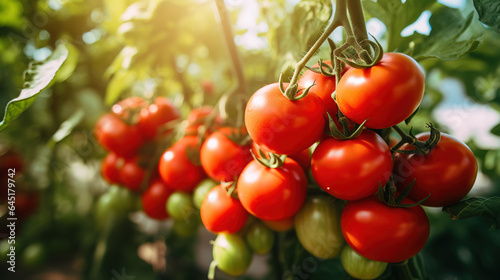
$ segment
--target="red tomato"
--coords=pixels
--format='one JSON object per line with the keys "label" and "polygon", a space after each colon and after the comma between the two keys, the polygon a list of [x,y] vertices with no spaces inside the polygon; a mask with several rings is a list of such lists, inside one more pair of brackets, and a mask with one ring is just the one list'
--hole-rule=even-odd
{"label": "red tomato", "polygon": [[206,177],[203,169],[201,165],[197,165],[188,158],[188,153],[195,153],[198,149],[198,136],[185,136],[175,143],[163,153],[159,163],[159,172],[162,179],[168,187],[176,190],[188,192],[194,189],[199,182]]}
{"label": "red tomato", "polygon": [[[372,196],[361,200],[348,202],[343,210],[341,217],[341,228],[343,236],[347,242],[356,252],[365,257],[372,260],[391,263],[400,262],[408,259],[417,254],[424,246],[429,236],[430,230],[430,225],[429,220],[425,212],[420,205],[409,208],[399,208],[389,207],[379,200],[377,196]],[[408,199],[404,199],[402,203],[414,203]]]}
{"label": "red tomato", "polygon": [[218,185],[209,191],[209,192],[205,197],[201,206],[200,211],[201,218],[204,225],[209,231],[216,233],[235,233],[241,229],[246,223],[248,216],[248,212],[243,207],[239,200],[227,195],[226,190],[220,185]]}
{"label": "red tomato", "polygon": [[403,121],[411,115],[419,105],[422,99],[424,92],[424,75],[423,71],[416,61],[407,55],[399,53],[385,53],[381,61],[373,67],[366,69],[360,69],[352,68],[344,74],[338,85],[336,95],[339,108],[346,117],[359,124],[366,120],[365,127],[377,129],[385,128],[393,126]]}
{"label": "red tomato", "polygon": [[15,196],[15,213],[17,217],[21,219],[26,218],[30,216],[36,212],[39,206],[40,202],[40,196],[38,192],[32,191],[18,191]]}
{"label": "red tomato", "polygon": [[325,124],[325,120],[323,114],[325,110],[320,98],[313,94],[308,95],[300,100],[292,101],[286,98],[280,91],[278,82],[263,87],[253,94],[247,104],[245,112],[245,123],[249,134],[254,141],[260,146],[274,153],[287,155],[300,152],[308,148],[320,138],[323,132]]}
{"label": "red tomato", "polygon": [[[305,172],[309,169],[310,165],[311,158],[310,154],[309,149],[305,149],[305,150],[287,156],[290,158],[294,160],[299,164],[300,164],[303,169]],[[254,142],[252,142],[252,151],[256,156],[260,156],[259,149],[267,156],[269,155],[269,151],[260,147]]]}
{"label": "red tomato", "polygon": [[[306,89],[314,83],[317,84],[310,89],[310,93],[317,95],[321,99],[326,111],[333,117],[336,113],[337,115],[338,107],[332,96],[332,94],[335,90],[335,86],[336,80],[335,76],[328,77],[310,70],[307,70],[298,82],[299,88]],[[352,67],[347,64],[342,73],[342,74]],[[331,66],[331,61],[324,61],[322,62]],[[312,68],[319,67],[319,64],[315,64]]]}
{"label": "red tomato", "polygon": [[307,191],[307,181],[306,176],[300,165],[292,159],[287,158],[282,166],[278,168],[269,168],[264,166],[255,160],[251,161],[243,170],[237,182],[237,189],[240,200],[244,208],[253,215],[262,220],[280,220],[288,218],[294,215],[300,208],[304,202]]}
{"label": "red tomato", "polygon": [[147,101],[140,97],[136,96],[132,96],[125,99],[113,105],[111,109],[114,114],[123,120],[131,121],[134,126],[139,119],[139,113],[142,109],[147,107]]}
{"label": "red tomato", "polygon": [[205,80],[201,81],[201,86],[203,90],[204,93],[208,95],[212,95],[214,93],[214,89],[215,87],[213,82],[209,80]]}
{"label": "red tomato", "polygon": [[161,220],[165,219],[169,217],[166,208],[166,203],[168,199],[173,192],[174,191],[170,189],[160,180],[158,179],[151,182],[148,188],[142,195],[142,206],[145,213],[150,217],[154,219]]}
{"label": "red tomato", "polygon": [[126,160],[120,171],[120,179],[121,183],[131,190],[136,191],[140,190],[141,185],[146,175],[146,171],[142,167],[138,165],[136,158],[131,158]]}
{"label": "red tomato", "polygon": [[113,152],[109,152],[103,160],[101,166],[101,174],[104,179],[108,182],[112,184],[121,184],[120,173],[120,171],[125,163],[125,159],[118,156],[114,153]]}
{"label": "red tomato", "polygon": [[[443,207],[456,203],[462,199],[467,195],[474,184],[478,170],[478,166],[474,155],[470,149],[461,141],[447,134],[441,133],[441,137],[439,142],[435,148],[427,155],[413,155],[397,154],[395,159],[394,174],[394,179],[396,184],[401,190],[410,185],[415,178],[415,182],[410,192],[408,197],[413,200],[418,201],[426,197],[430,194],[432,195],[421,205],[437,207]],[[417,139],[421,141],[425,141],[429,138],[430,132],[417,134]],[[399,149],[406,150],[414,149],[413,147],[405,144]]]}
{"label": "red tomato", "polygon": [[128,156],[136,153],[143,143],[143,139],[140,131],[137,126],[129,126],[118,117],[112,114],[104,114],[97,122],[95,126],[95,135],[98,142],[104,147],[120,156]]}
{"label": "red tomato", "polygon": [[391,175],[393,166],[391,153],[387,145],[381,137],[372,131],[368,130],[364,130],[358,137],[350,140],[339,140],[331,138],[322,141],[315,150],[312,156],[311,167],[312,173],[314,178],[320,187],[333,196],[343,200],[356,200],[365,198],[377,192],[380,183],[383,186],[387,183]]}
{"label": "red tomato", "polygon": [[[172,104],[170,100],[164,97],[156,97],[154,103],[145,108],[140,111],[140,116],[138,124],[139,128],[146,138],[150,139],[154,139],[157,135],[159,128],[163,125],[180,117],[180,113],[178,109]],[[165,132],[167,135],[171,130]]]}
{"label": "red tomato", "polygon": [[294,216],[280,220],[272,221],[261,220],[266,226],[275,231],[280,232],[284,232],[289,230],[293,228],[294,224]]}
{"label": "red tomato", "polygon": [[214,132],[207,137],[202,146],[200,152],[200,157],[202,166],[208,176],[217,181],[229,182],[234,180],[236,175],[237,177],[243,169],[253,158],[250,151],[251,147],[251,143],[241,146],[229,139],[228,136],[234,133],[238,133],[237,128],[224,127]]}
{"label": "red tomato", "polygon": [[[188,126],[186,130],[186,134],[197,134],[198,130],[199,127],[204,124],[207,119],[214,109],[210,106],[205,106],[201,107],[192,109],[187,118],[186,119],[188,123]],[[224,122],[222,120],[218,114],[215,118],[215,122],[214,124],[216,127]]]}

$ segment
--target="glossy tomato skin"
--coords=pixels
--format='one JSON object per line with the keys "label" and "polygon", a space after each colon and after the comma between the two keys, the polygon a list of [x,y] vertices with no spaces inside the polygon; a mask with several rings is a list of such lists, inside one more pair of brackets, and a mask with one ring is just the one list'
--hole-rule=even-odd
{"label": "glossy tomato skin", "polygon": [[167,211],[168,215],[176,220],[187,220],[192,217],[190,216],[197,215],[197,211],[195,208],[192,201],[192,195],[188,193],[180,191],[176,191],[171,194],[167,201],[166,206]]}
{"label": "glossy tomato skin", "polygon": [[139,165],[136,158],[130,158],[125,161],[123,166],[120,171],[120,179],[121,183],[131,190],[134,191],[139,191],[142,183],[146,175],[146,171]]}
{"label": "glossy tomato skin", "polygon": [[317,257],[323,259],[329,259],[338,257],[345,243],[340,227],[340,216],[342,209],[342,202],[327,195],[314,195],[308,197],[303,206],[295,216],[295,229],[299,240],[302,245],[308,252]]}
{"label": "glossy tomato skin", "polygon": [[[391,263],[400,262],[408,259],[417,254],[424,246],[429,236],[430,230],[430,225],[429,220],[425,212],[421,206],[416,206],[408,208],[399,208],[387,206],[375,195],[361,200],[348,202],[344,208],[341,217],[341,227],[342,233],[349,246],[361,255],[369,259],[377,261]],[[404,198],[403,203],[413,203],[413,201]]]}
{"label": "glossy tomato skin", "polygon": [[[154,139],[157,135],[161,126],[180,117],[180,113],[178,109],[174,106],[170,100],[165,97],[157,97],[154,102],[145,108],[140,111],[140,115],[139,120],[137,125],[146,138],[150,139]],[[164,131],[167,133],[170,131]]]}
{"label": "glossy tomato skin", "polygon": [[118,117],[112,114],[105,114],[97,121],[94,130],[97,141],[108,150],[113,152],[122,157],[133,155],[140,148],[144,141],[141,133],[137,126],[128,125]]}
{"label": "glossy tomato skin", "polygon": [[378,190],[379,184],[383,186],[387,183],[391,175],[393,166],[391,153],[387,145],[381,137],[372,131],[368,130],[364,130],[358,137],[350,140],[339,140],[331,138],[322,141],[315,150],[312,156],[311,164],[311,168],[314,179],[320,187],[333,196],[343,200],[358,200],[372,195]]}
{"label": "glossy tomato skin", "polygon": [[388,264],[384,262],[380,262],[368,259],[362,256],[352,249],[349,245],[345,245],[341,253],[341,262],[343,267],[349,275],[357,279],[363,279],[367,280],[371,279],[375,279],[382,275],[386,269]]}
{"label": "glossy tomato skin", "polygon": [[176,190],[188,192],[192,191],[200,181],[206,177],[206,176],[201,165],[197,165],[190,160],[187,153],[194,152],[198,149],[198,136],[185,136],[175,143],[163,153],[159,163],[159,172],[162,179],[169,188]]}
{"label": "glossy tomato skin", "polygon": [[242,236],[235,234],[219,234],[215,240],[213,250],[213,258],[217,263],[218,268],[222,271],[232,276],[238,276],[244,274],[251,262],[253,254]]}
{"label": "glossy tomato skin", "polygon": [[291,217],[279,220],[271,220],[273,221],[266,220],[262,220],[262,221],[266,226],[274,231],[279,232],[285,232],[292,229],[294,226],[294,216]]}
{"label": "glossy tomato skin", "polygon": [[111,152],[106,155],[101,164],[101,175],[108,183],[113,184],[121,184],[120,171],[125,163],[125,159],[122,158],[118,156],[115,153]]}
{"label": "glossy tomato skin", "polygon": [[256,221],[249,229],[245,237],[248,245],[254,253],[262,255],[266,254],[270,252],[274,243],[275,238],[273,232],[260,221]]}
{"label": "glossy tomato skin", "polygon": [[[317,95],[321,100],[324,105],[326,111],[333,117],[338,111],[338,107],[336,103],[332,97],[332,94],[335,90],[336,78],[333,76],[328,77],[319,73],[309,70],[307,70],[303,75],[298,82],[299,88],[306,89],[314,83],[316,84],[310,89],[310,93]],[[347,65],[342,72],[342,74],[346,72],[351,67]],[[331,61],[324,61],[322,62],[331,66]],[[319,64],[315,64],[312,68],[319,67]]]}
{"label": "glossy tomato skin", "polygon": [[385,53],[381,61],[371,68],[365,69],[360,69],[352,68],[344,74],[338,85],[336,95],[339,108],[346,117],[359,124],[368,119],[364,126],[368,128],[379,129],[393,126],[403,121],[411,115],[419,105],[422,99],[424,92],[424,74],[422,69],[414,59],[404,54],[398,53]]}
{"label": "glossy tomato skin", "polygon": [[280,220],[288,218],[294,215],[301,207],[304,202],[307,191],[307,181],[306,176],[300,165],[291,159],[287,158],[282,166],[277,168],[269,168],[264,166],[255,160],[251,161],[245,168],[238,179],[237,186],[238,194],[241,202],[244,208],[253,215],[262,220]]}
{"label": "glossy tomato skin", "polygon": [[201,206],[200,211],[201,218],[204,225],[209,231],[216,233],[235,233],[241,229],[245,224],[248,218],[248,212],[244,209],[239,200],[227,195],[226,191],[220,184],[212,189],[210,191],[206,196]]}
{"label": "glossy tomato skin", "polygon": [[168,199],[173,192],[173,190],[169,189],[166,185],[162,180],[157,179],[157,180],[152,181],[148,188],[142,195],[142,203],[143,211],[150,217],[157,220],[163,220],[169,217],[169,216],[166,210],[166,204]]}
{"label": "glossy tomato skin", "polygon": [[229,137],[231,134],[238,133],[237,129],[233,128],[226,127],[219,129],[208,136],[201,147],[200,156],[202,166],[208,176],[217,181],[222,182],[228,182],[232,181],[240,174],[243,169],[253,158],[250,151],[251,147],[251,143],[247,143],[246,145],[240,145],[232,141]]}
{"label": "glossy tomato skin", "polygon": [[[409,194],[409,198],[415,201],[419,201],[431,194],[429,198],[421,204],[426,206],[443,207],[456,203],[465,197],[473,186],[477,176],[478,168],[477,162],[473,153],[463,142],[442,132],[438,145],[426,155],[413,155],[397,154],[395,159],[394,174],[394,179],[396,184],[401,191],[410,184],[415,178],[415,182]],[[429,137],[430,133],[426,132],[417,135],[417,139],[421,141],[426,141]],[[400,149],[405,150],[412,149],[412,147],[404,144]]]}
{"label": "glossy tomato skin", "polygon": [[299,100],[293,101],[288,100],[280,91],[278,82],[264,86],[254,93],[247,104],[245,112],[245,123],[249,134],[254,141],[260,146],[274,153],[288,155],[300,152],[308,148],[321,137],[325,124],[325,120],[323,114],[325,110],[320,98],[315,95],[311,94]]}
{"label": "glossy tomato skin", "polygon": [[193,192],[193,203],[196,208],[200,210],[202,203],[209,191],[219,184],[208,178],[207,178],[200,182],[196,187]]}

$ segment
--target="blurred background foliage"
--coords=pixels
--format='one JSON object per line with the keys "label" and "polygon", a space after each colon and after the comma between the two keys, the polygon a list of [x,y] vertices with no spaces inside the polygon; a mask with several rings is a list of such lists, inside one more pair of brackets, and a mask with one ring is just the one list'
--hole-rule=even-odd
{"label": "blurred background foliage", "polygon": [[[213,237],[201,229],[195,234],[185,226],[153,222],[140,213],[138,198],[104,182],[99,175],[99,163],[105,153],[92,136],[94,123],[116,101],[128,96],[169,96],[186,116],[190,108],[204,104],[215,105],[219,98],[235,83],[229,58],[213,13],[211,1],[197,0],[174,1],[170,0],[1,0],[0,8],[0,107],[4,108],[9,101],[17,96],[23,84],[23,72],[31,61],[43,61],[62,42],[69,49],[69,55],[50,88],[43,91],[32,106],[0,134],[1,172],[17,164],[20,176],[16,194],[27,200],[25,215],[18,224],[16,247],[18,270],[14,278],[6,272],[5,252],[8,248],[4,240],[0,242],[0,279],[116,279],[124,273],[140,279],[204,279],[212,249],[203,251],[202,243]],[[386,51],[403,51],[418,58],[427,73],[427,90],[418,116],[411,122],[416,131],[422,131],[429,120],[467,143],[477,156],[481,171],[472,195],[500,195],[500,52],[500,33],[480,24],[474,16],[472,1],[402,1],[419,5],[383,6],[384,1],[364,1],[369,32],[381,41]],[[330,1],[264,0],[245,1],[227,0],[226,4],[234,27],[235,39],[242,57],[248,92],[252,93],[265,84],[277,81],[280,72],[290,78],[290,68],[319,36],[333,10]],[[497,275],[500,252],[499,232],[489,230],[489,221],[480,218],[453,221],[440,210],[428,209],[432,224],[431,238],[420,256],[425,261],[429,279],[494,279]],[[298,279],[305,260],[310,257],[297,241],[294,232],[279,235],[285,255],[278,266],[272,258],[265,258],[242,279],[279,279],[287,269]],[[308,279],[348,279],[338,260],[322,261]],[[481,42],[478,49],[457,59],[442,46],[469,51]],[[313,65],[320,58],[329,59],[329,48],[324,46],[308,64]],[[440,28],[455,24],[460,33],[455,37],[446,36]],[[3,185],[0,214],[6,211]],[[160,264],[162,252],[167,254],[166,267]],[[337,31],[332,37],[338,43],[343,37]],[[430,56],[456,60],[439,60]]]}

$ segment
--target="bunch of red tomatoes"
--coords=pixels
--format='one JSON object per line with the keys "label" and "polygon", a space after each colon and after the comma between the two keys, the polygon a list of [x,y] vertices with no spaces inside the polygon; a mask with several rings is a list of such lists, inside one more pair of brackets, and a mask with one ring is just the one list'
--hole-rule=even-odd
{"label": "bunch of red tomatoes", "polygon": [[[297,96],[306,88],[310,88],[308,94],[295,99],[287,97],[278,83],[266,85],[255,92],[245,106],[245,127],[229,127],[208,107],[193,109],[185,121],[184,136],[165,149],[142,195],[142,208],[150,218],[161,220],[169,217],[196,225],[198,216],[208,230],[218,234],[213,247],[214,266],[231,275],[242,275],[251,262],[252,253],[265,254],[272,250],[276,231],[295,230],[298,240],[307,251],[317,258],[326,259],[339,257],[348,274],[359,279],[374,279],[385,271],[388,263],[402,262],[416,255],[424,246],[429,236],[430,222],[422,206],[443,207],[457,202],[466,196],[474,183],[477,173],[477,163],[470,149],[463,142],[441,132],[437,143],[426,153],[418,152],[414,142],[425,143],[431,135],[423,133],[413,137],[413,143],[388,144],[387,130],[411,117],[423,98],[425,83],[423,70],[411,57],[398,53],[386,53],[380,62],[368,69],[350,68],[344,71],[337,87],[334,76],[326,76],[311,70],[306,71],[299,81]],[[134,191],[141,190],[146,170],[135,155],[144,144],[172,133],[166,124],[179,118],[179,112],[168,100],[158,97],[153,104],[138,98],[128,98],[113,107],[113,113],[103,116],[96,125],[97,139],[110,152],[103,162],[102,174],[109,182],[124,185]],[[345,117],[349,124],[347,132],[357,130],[355,135],[333,138],[331,132],[332,124],[341,129],[339,116]]]}

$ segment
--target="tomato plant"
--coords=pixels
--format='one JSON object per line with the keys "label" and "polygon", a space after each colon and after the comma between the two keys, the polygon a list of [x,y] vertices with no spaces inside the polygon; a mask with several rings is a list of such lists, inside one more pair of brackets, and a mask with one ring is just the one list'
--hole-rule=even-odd
{"label": "tomato plant", "polygon": [[[404,261],[416,255],[424,246],[430,234],[430,222],[425,212],[420,205],[408,208],[389,207],[378,199],[377,195],[360,200],[348,202],[343,210],[341,217],[341,227],[342,233],[349,246],[362,256],[375,261],[393,263]],[[405,199],[402,203],[413,203],[409,199]]]}
{"label": "tomato plant", "polygon": [[414,59],[402,53],[385,53],[381,61],[377,64],[367,69],[360,69],[352,68],[345,73],[339,83],[336,94],[339,108],[346,117],[359,124],[367,120],[365,126],[369,128],[379,129],[393,126],[403,121],[411,115],[419,105],[423,97],[424,91],[424,74],[422,69]]}
{"label": "tomato plant", "polygon": [[204,225],[210,231],[217,233],[235,233],[241,229],[246,223],[248,216],[248,212],[243,207],[240,201],[228,195],[226,190],[223,186],[219,185],[210,190],[203,201],[200,210],[201,218]]}
{"label": "tomato plant", "polygon": [[251,147],[251,143],[236,143],[233,141],[237,141],[236,137],[243,138],[246,133],[233,128],[223,127],[214,132],[208,136],[201,147],[200,154],[201,165],[207,174],[209,176],[216,181],[227,182],[233,181],[241,172],[246,165],[253,159],[250,151]]}
{"label": "tomato plant", "polygon": [[[423,199],[430,195],[422,204],[427,206],[442,207],[458,202],[467,195],[475,182],[478,171],[478,166],[474,155],[470,149],[461,141],[449,135],[442,133],[438,144],[426,155],[410,154],[412,155],[401,154],[397,154],[394,167],[395,177],[398,186],[402,189],[410,185],[414,179],[415,181],[408,197],[416,201]],[[429,139],[430,133],[421,133],[416,136],[418,140],[425,141]],[[410,145],[405,145],[400,148],[402,150],[409,150],[413,149]]]}
{"label": "tomato plant", "polygon": [[205,178],[205,173],[200,165],[193,162],[192,160],[199,160],[199,156],[196,151],[198,146],[198,137],[194,136],[185,136],[175,143],[163,153],[159,163],[159,172],[162,179],[169,188],[181,191],[191,191],[201,180]]}
{"label": "tomato plant", "polygon": [[325,123],[323,114],[324,108],[318,96],[310,94],[301,99],[293,101],[286,98],[281,92],[278,83],[274,83],[269,85],[264,86],[254,93],[248,102],[245,111],[245,123],[251,138],[260,146],[273,153],[289,155],[300,152],[308,148],[321,137]]}
{"label": "tomato plant", "polygon": [[339,140],[331,138],[322,141],[315,150],[312,156],[311,163],[311,168],[314,178],[320,187],[333,196],[345,200],[358,200],[369,196],[375,193],[378,189],[379,185],[384,186],[388,181],[391,175],[393,166],[391,153],[387,145],[382,138],[372,131],[368,130],[364,130],[358,137],[350,140]]}
{"label": "tomato plant", "polygon": [[303,247],[310,253],[315,256],[322,259],[328,259],[338,257],[345,243],[340,227],[340,216],[342,209],[342,202],[325,195],[314,195],[307,198],[303,206],[295,216],[295,229],[298,238]]}
{"label": "tomato plant", "polygon": [[304,172],[299,164],[292,160],[287,158],[282,166],[277,168],[270,168],[263,165],[256,160],[251,161],[242,172],[237,182],[238,195],[243,206],[249,213],[263,220],[280,220],[288,218],[294,215],[300,208],[304,202],[307,190],[307,180]]}

